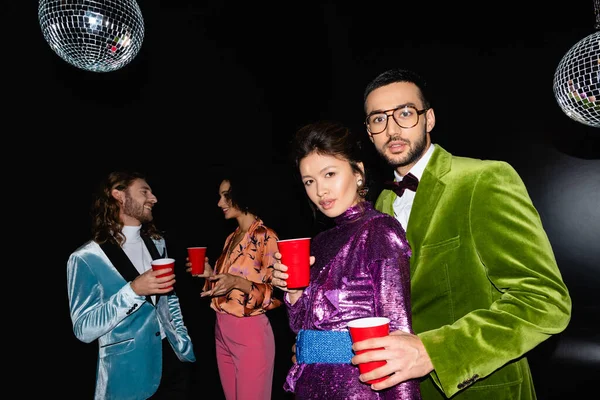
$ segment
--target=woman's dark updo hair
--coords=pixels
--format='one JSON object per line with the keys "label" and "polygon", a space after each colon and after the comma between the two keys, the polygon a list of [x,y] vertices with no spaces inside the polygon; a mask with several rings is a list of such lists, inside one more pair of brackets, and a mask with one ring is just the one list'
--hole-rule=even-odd
{"label": "woman's dark updo hair", "polygon": [[[362,155],[361,143],[352,133],[350,129],[338,122],[332,121],[320,121],[302,126],[296,133],[291,143],[291,153],[292,163],[296,166],[295,171],[299,176],[299,166],[302,159],[314,152],[320,155],[327,155],[348,161],[353,172],[359,173],[362,179],[364,188],[367,182],[365,172],[359,167],[358,163],[363,162]],[[313,203],[309,202],[314,211],[316,211]]]}
{"label": "woman's dark updo hair", "polygon": [[363,171],[359,168],[358,163],[362,161],[360,142],[352,135],[350,129],[339,123],[331,121],[319,121],[301,127],[296,133],[292,143],[292,156],[294,164],[298,170],[301,160],[313,152],[323,155],[333,156],[342,159],[347,160],[350,164],[353,171],[360,173],[364,181],[365,177]]}
{"label": "woman's dark updo hair", "polygon": [[261,218],[264,211],[264,199],[257,191],[257,182],[261,182],[262,179],[254,172],[250,173],[248,169],[246,169],[242,166],[233,166],[223,173],[221,181],[225,180],[229,182],[230,188],[226,197],[230,200],[232,205],[245,213],[250,213]]}

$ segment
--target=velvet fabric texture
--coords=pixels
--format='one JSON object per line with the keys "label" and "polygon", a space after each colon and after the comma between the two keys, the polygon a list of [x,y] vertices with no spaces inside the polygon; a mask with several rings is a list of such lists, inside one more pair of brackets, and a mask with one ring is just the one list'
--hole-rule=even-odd
{"label": "velvet fabric texture", "polygon": [[[160,320],[168,341],[181,361],[194,362],[195,357],[191,340],[183,321],[178,297],[174,294],[157,296],[157,305],[153,305],[149,297],[139,296],[132,290],[129,282],[139,274],[119,245],[108,244],[100,245],[91,240],[70,255],[67,265],[67,280],[70,311],[75,336],[84,343],[98,342],[98,354],[95,399],[141,400],[146,399],[156,392],[162,375],[162,343],[158,319]],[[161,254],[166,255],[165,240],[155,241],[143,238],[154,260]]]}
{"label": "velvet fabric texture", "polygon": [[[509,164],[499,161],[488,161],[453,156],[437,145],[419,183],[407,228],[407,237],[413,253],[411,260],[411,294],[413,328],[424,343],[435,369],[420,385],[424,400],[451,398],[456,400],[477,399],[536,399],[526,353],[542,342],[567,328],[571,313],[571,298],[563,281],[550,244],[539,216],[519,175]],[[374,207],[393,216],[394,191],[383,190]]]}
{"label": "velvet fabric texture", "polygon": [[[334,219],[336,226],[318,234],[311,241],[311,255],[315,256],[315,263],[311,266],[310,283],[296,303],[291,305],[285,297],[291,330],[297,334],[300,330],[347,331],[347,322],[360,317],[384,316],[390,318],[390,330],[403,330],[411,333],[409,266],[410,249],[407,243],[403,229],[397,220],[375,210],[370,202],[363,201]],[[383,391],[373,391],[368,384],[360,382],[358,367],[348,362],[332,364],[326,363],[294,364],[288,373],[284,389],[295,392],[295,400],[312,399],[385,399],[420,400],[418,380],[405,382]]]}

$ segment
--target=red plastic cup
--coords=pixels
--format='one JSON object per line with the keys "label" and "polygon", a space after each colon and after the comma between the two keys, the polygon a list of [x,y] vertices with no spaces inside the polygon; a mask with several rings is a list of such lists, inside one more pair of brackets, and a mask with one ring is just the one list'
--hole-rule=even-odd
{"label": "red plastic cup", "polygon": [[155,271],[167,268],[171,268],[173,270],[163,274],[157,275],[157,277],[161,277],[170,275],[174,273],[175,259],[171,258],[164,258],[160,259],[156,259],[152,261],[151,265],[153,270]]}
{"label": "red plastic cup", "polygon": [[189,247],[187,248],[189,260],[191,264],[191,275],[200,275],[204,273],[204,269],[206,252],[207,247]]}
{"label": "red plastic cup", "polygon": [[[353,320],[347,324],[353,343],[376,337],[383,337],[389,335],[389,318],[383,317],[367,317]],[[362,375],[386,364],[386,361],[374,361],[365,363],[358,364],[359,370]],[[384,377],[365,382],[371,384],[383,381],[388,377]],[[377,348],[375,349],[369,349],[355,352],[358,354],[373,350],[379,350],[384,348]]]}
{"label": "red plastic cup", "polygon": [[287,273],[288,277],[286,280],[288,288],[293,289],[303,288],[309,286],[310,274],[310,238],[294,238],[296,239],[278,240],[278,250],[281,255],[281,263],[288,267]]}

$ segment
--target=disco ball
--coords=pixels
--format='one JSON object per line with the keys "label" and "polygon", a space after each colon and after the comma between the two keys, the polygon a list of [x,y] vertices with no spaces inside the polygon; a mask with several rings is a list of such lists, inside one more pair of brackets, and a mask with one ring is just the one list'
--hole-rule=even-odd
{"label": "disco ball", "polygon": [[144,34],[144,23],[140,8],[135,0],[40,0],[38,11],[39,22],[45,39],[49,44],[53,51],[70,64],[81,69],[94,72],[108,72],[116,70],[128,64],[138,53],[142,45]]}
{"label": "disco ball", "polygon": [[595,32],[576,43],[563,57],[555,71],[553,88],[555,96],[560,107],[565,114],[575,121],[594,127],[600,127],[600,32]]}

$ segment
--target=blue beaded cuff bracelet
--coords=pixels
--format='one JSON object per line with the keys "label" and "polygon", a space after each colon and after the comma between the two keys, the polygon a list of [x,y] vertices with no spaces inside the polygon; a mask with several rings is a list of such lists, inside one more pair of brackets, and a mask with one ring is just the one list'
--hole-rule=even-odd
{"label": "blue beaded cuff bracelet", "polygon": [[348,331],[329,331],[307,330],[300,330],[296,338],[296,357],[297,363],[302,364],[324,363],[349,364],[351,359],[354,355],[352,348],[352,343],[350,335]]}

